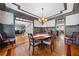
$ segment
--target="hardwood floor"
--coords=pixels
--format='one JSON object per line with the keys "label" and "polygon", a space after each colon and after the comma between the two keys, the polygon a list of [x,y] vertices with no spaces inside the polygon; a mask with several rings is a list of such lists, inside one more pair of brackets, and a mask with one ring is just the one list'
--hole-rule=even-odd
{"label": "hardwood floor", "polygon": [[[4,48],[1,50],[0,51],[0,56],[4,56],[11,55],[11,54],[12,52],[11,51],[14,49],[15,49],[16,45],[15,47],[15,43],[14,45],[9,45]],[[11,52],[10,54],[9,52]]]}
{"label": "hardwood floor", "polygon": [[49,46],[39,47],[35,47],[35,51],[33,55],[32,52],[32,46],[29,52],[28,46],[29,47],[28,37],[23,35],[17,35],[16,38],[17,42],[16,40],[16,46],[14,45],[12,46],[10,45],[2,50],[0,53],[0,55],[4,56],[2,55],[11,56],[67,56],[65,55],[70,56],[79,56],[79,47],[78,47],[75,45],[66,45],[64,41],[63,36],[56,37],[56,39],[54,39],[54,45],[52,47],[54,46],[54,49],[51,53],[50,48]]}

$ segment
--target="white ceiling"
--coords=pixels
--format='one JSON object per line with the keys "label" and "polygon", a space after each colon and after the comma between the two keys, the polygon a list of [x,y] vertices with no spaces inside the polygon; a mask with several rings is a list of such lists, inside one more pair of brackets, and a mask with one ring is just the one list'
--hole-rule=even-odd
{"label": "white ceiling", "polygon": [[63,3],[16,3],[22,7],[20,8],[29,12],[38,16],[41,16],[42,15],[42,11],[41,8],[45,8],[44,9],[43,13],[45,17],[48,17],[54,15],[58,13],[62,10],[64,10],[64,6]]}

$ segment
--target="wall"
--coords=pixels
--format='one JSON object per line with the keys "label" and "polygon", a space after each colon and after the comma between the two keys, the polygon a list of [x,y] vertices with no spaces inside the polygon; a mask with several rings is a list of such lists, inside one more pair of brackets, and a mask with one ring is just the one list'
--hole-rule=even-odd
{"label": "wall", "polygon": [[[45,22],[43,25],[38,21],[37,20],[34,20],[34,33],[37,33],[37,32],[43,33],[43,32],[46,32],[45,29],[49,28],[49,30],[55,31],[55,19]],[[38,31],[36,32],[36,30]],[[37,30],[38,29],[38,30]]]}
{"label": "wall", "polygon": [[0,23],[5,24],[13,24],[14,22],[13,23],[14,19],[14,18],[13,14],[5,11],[1,11],[0,9]]}
{"label": "wall", "polygon": [[2,24],[0,22],[0,34],[2,31]]}
{"label": "wall", "polygon": [[5,11],[1,11],[0,9],[0,22],[1,26],[0,24],[1,29],[0,27],[1,32],[6,32],[7,36],[10,37],[15,37],[15,33],[14,24],[14,15],[11,13]]}
{"label": "wall", "polygon": [[79,32],[79,25],[74,25],[76,26],[67,26],[66,29],[66,35],[72,35],[73,32]]}
{"label": "wall", "polygon": [[66,29],[66,35],[70,35],[74,32],[79,32],[79,24],[78,26],[79,22],[79,13],[75,14],[74,14],[66,17],[66,26],[67,24]]}
{"label": "wall", "polygon": [[75,25],[79,24],[79,13],[75,14],[69,16],[66,16],[66,25]]}

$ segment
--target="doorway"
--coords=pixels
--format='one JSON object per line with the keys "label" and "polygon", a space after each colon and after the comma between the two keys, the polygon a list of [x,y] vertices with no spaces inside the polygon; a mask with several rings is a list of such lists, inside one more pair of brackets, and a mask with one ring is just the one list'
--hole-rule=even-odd
{"label": "doorway", "polygon": [[24,19],[22,18],[16,17],[15,20],[15,35],[16,41],[16,45],[23,43],[25,43],[27,39],[27,34],[29,33],[33,33],[33,22],[29,20]]}
{"label": "doorway", "polygon": [[62,19],[56,19],[56,29],[59,33],[60,34],[65,34],[65,19],[64,18]]}

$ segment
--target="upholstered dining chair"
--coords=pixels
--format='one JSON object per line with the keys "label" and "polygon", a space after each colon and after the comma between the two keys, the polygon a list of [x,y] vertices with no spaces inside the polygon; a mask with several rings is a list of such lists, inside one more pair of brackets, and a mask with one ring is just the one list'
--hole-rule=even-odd
{"label": "upholstered dining chair", "polygon": [[48,32],[48,34],[51,36],[42,42],[48,46],[50,46],[51,53],[52,51],[53,40],[53,37],[52,32]]}
{"label": "upholstered dining chair", "polygon": [[34,53],[34,47],[35,47],[41,44],[41,41],[37,40],[36,41],[33,37],[33,34],[32,33],[28,33],[29,43],[29,51],[31,46],[33,47],[33,49],[32,53]]}
{"label": "upholstered dining chair", "polygon": [[52,51],[52,44],[53,46],[52,38],[48,39],[42,42],[48,46],[50,46],[51,53]]}
{"label": "upholstered dining chair", "polygon": [[3,48],[8,45],[11,44],[12,44],[12,47],[15,42],[15,38],[10,38],[6,36],[8,35],[4,32],[3,32],[1,33],[0,34],[0,42],[1,48]]}
{"label": "upholstered dining chair", "polygon": [[8,41],[9,40],[4,39],[5,36],[2,35],[2,33],[0,33],[0,45],[1,49],[5,47],[7,45]]}
{"label": "upholstered dining chair", "polygon": [[66,44],[76,44],[77,34],[77,32],[73,32],[72,34],[73,35],[68,38],[68,40],[66,37]]}

